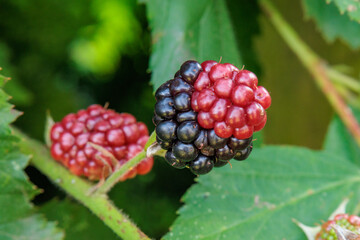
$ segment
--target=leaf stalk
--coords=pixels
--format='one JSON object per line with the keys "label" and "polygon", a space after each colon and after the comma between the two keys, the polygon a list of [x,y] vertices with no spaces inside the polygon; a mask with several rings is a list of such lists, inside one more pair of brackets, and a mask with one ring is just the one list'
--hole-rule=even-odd
{"label": "leaf stalk", "polygon": [[343,122],[360,147],[360,127],[350,108],[347,105],[344,100],[337,91],[331,79],[335,80],[339,83],[343,84],[356,91],[360,91],[359,83],[355,80],[333,69],[326,64],[324,60],[317,55],[299,36],[295,31],[284,19],[272,3],[268,0],[260,0],[259,2],[264,12],[280,35],[314,78],[315,82],[325,95],[331,105],[340,117]]}

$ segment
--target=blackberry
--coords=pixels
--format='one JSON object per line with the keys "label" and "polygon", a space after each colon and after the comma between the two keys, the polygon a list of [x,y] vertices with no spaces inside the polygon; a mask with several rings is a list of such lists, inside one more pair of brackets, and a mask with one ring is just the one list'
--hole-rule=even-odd
{"label": "blackberry", "polygon": [[214,167],[220,167],[226,165],[231,158],[240,161],[245,160],[252,151],[252,132],[261,130],[267,121],[265,109],[271,105],[271,97],[264,87],[257,86],[258,82],[257,77],[252,72],[245,70],[240,70],[231,64],[221,64],[214,61],[206,61],[201,64],[191,60],[183,63],[179,70],[175,73],[174,78],[161,85],[155,93],[156,102],[153,120],[156,130],[158,144],[167,151],[165,157],[166,161],[176,168],[188,167],[195,174],[206,174]]}

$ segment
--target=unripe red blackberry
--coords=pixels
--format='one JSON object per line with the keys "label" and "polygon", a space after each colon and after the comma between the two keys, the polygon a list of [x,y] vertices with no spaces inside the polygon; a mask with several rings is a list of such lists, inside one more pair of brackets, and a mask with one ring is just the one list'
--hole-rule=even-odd
{"label": "unripe red blackberry", "polygon": [[255,74],[247,70],[240,70],[231,64],[223,64],[212,61],[206,61],[201,64],[195,61],[186,61],[172,79],[161,85],[155,93],[156,102],[153,121],[156,127],[157,141],[161,147],[167,151],[165,160],[171,165],[177,168],[189,167],[194,174],[206,174],[214,167],[220,167],[226,164],[230,159],[243,160],[247,158],[252,150],[252,138],[253,132],[261,130],[267,121],[265,110],[271,105],[271,97],[264,87],[257,86],[258,80]]}
{"label": "unripe red blackberry", "polygon": [[[61,122],[55,123],[52,127],[50,132],[51,146],[51,154],[54,159],[60,162],[74,174],[80,176],[84,176],[92,180],[96,180],[107,177],[115,168],[117,164],[123,164],[136,155],[143,149],[149,137],[148,129],[144,123],[137,122],[133,115],[126,113],[117,113],[111,109],[106,109],[99,105],[91,105],[85,110],[81,110],[76,113],[72,113],[65,116]],[[149,157],[140,162],[135,168],[124,175],[120,180],[122,181],[133,177],[137,174],[143,175],[149,172],[153,165],[153,158]]]}

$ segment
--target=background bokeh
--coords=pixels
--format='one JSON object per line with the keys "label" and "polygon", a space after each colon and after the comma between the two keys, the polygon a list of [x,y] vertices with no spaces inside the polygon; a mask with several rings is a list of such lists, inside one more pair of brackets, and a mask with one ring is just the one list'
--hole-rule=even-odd
{"label": "background bokeh", "polygon": [[[13,96],[12,101],[24,114],[15,124],[32,137],[43,140],[46,111],[49,110],[55,120],[59,120],[68,113],[76,111],[94,103],[102,104],[109,103],[109,107],[119,112],[128,112],[147,125],[151,132],[154,128],[151,121],[154,103],[153,88],[150,83],[151,72],[148,67],[152,41],[144,4],[130,0],[79,0],[75,1],[65,0],[0,0],[0,63],[3,75],[9,76],[13,79],[6,85],[6,91]],[[248,21],[248,35],[237,35],[238,41],[248,42],[248,50],[244,54],[245,67],[253,71],[258,75],[260,83],[270,91],[273,101],[272,106],[268,112],[268,122],[264,131],[265,141],[270,144],[289,144],[305,146],[315,149],[321,148],[327,127],[333,114],[332,110],[322,93],[316,86],[312,78],[260,11],[254,1],[241,0],[244,9],[251,9],[246,16],[239,19],[237,14],[238,8],[229,8],[234,21]],[[194,176],[187,171],[179,171],[169,167],[160,159],[156,159],[153,171],[149,174],[117,185],[110,195],[116,205],[123,209],[145,232],[154,237],[162,236],[176,217],[176,211],[181,205],[180,198],[192,183]],[[45,206],[40,210],[51,220],[58,220],[61,227],[70,229],[67,235],[77,239],[110,239],[115,236],[97,218],[93,216],[83,207],[67,197],[34,168],[28,167],[27,172],[31,180],[45,191],[34,199],[34,204]],[[332,65],[345,64],[336,67],[346,71],[354,77],[358,77],[360,66],[359,50],[354,50],[344,43],[337,40],[332,43],[326,42],[318,31],[314,22],[306,18],[300,1],[273,0],[286,19],[312,48]],[[91,232],[83,233],[87,225],[96,226]],[[236,1],[228,0],[227,3],[230,7]]]}

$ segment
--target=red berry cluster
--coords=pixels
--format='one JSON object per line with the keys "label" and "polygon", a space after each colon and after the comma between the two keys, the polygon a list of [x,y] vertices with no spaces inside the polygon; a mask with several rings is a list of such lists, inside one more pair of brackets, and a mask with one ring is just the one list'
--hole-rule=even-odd
{"label": "red berry cluster", "polygon": [[253,132],[261,130],[265,125],[267,119],[265,110],[271,105],[271,97],[265,88],[261,86],[257,86],[258,80],[255,74],[247,70],[240,70],[233,65],[228,63],[222,64],[212,60],[206,61],[201,64],[203,70],[199,75],[194,84],[195,91],[192,95],[191,103],[192,109],[198,113],[197,119],[200,126],[206,129],[213,129],[218,136],[222,138],[230,138],[232,135],[238,139],[245,139],[251,137]]}
{"label": "red berry cluster", "polygon": [[[54,124],[51,129],[50,136],[52,142],[51,149],[51,154],[53,158],[60,162],[65,166],[74,174],[79,176],[83,175],[92,180],[96,180],[107,177],[114,170],[117,165],[120,166],[132,158],[143,149],[149,137],[148,129],[144,123],[136,122],[135,117],[127,113],[117,113],[111,109],[106,109],[99,105],[91,105],[85,110],[80,110],[76,114],[72,113],[64,117],[62,121]],[[153,165],[153,158],[149,157],[140,162],[137,167],[131,170],[119,180],[123,181],[129,178],[133,178],[137,174],[143,175],[149,172]]]}
{"label": "red berry cluster", "polygon": [[355,215],[341,214],[337,214],[333,219],[326,222],[322,225],[321,230],[316,236],[315,239],[318,240],[324,240],[333,239],[333,240],[337,239],[337,236],[335,231],[332,227],[332,225],[336,224],[342,227],[355,233],[357,233],[360,229],[360,217],[359,217]]}

